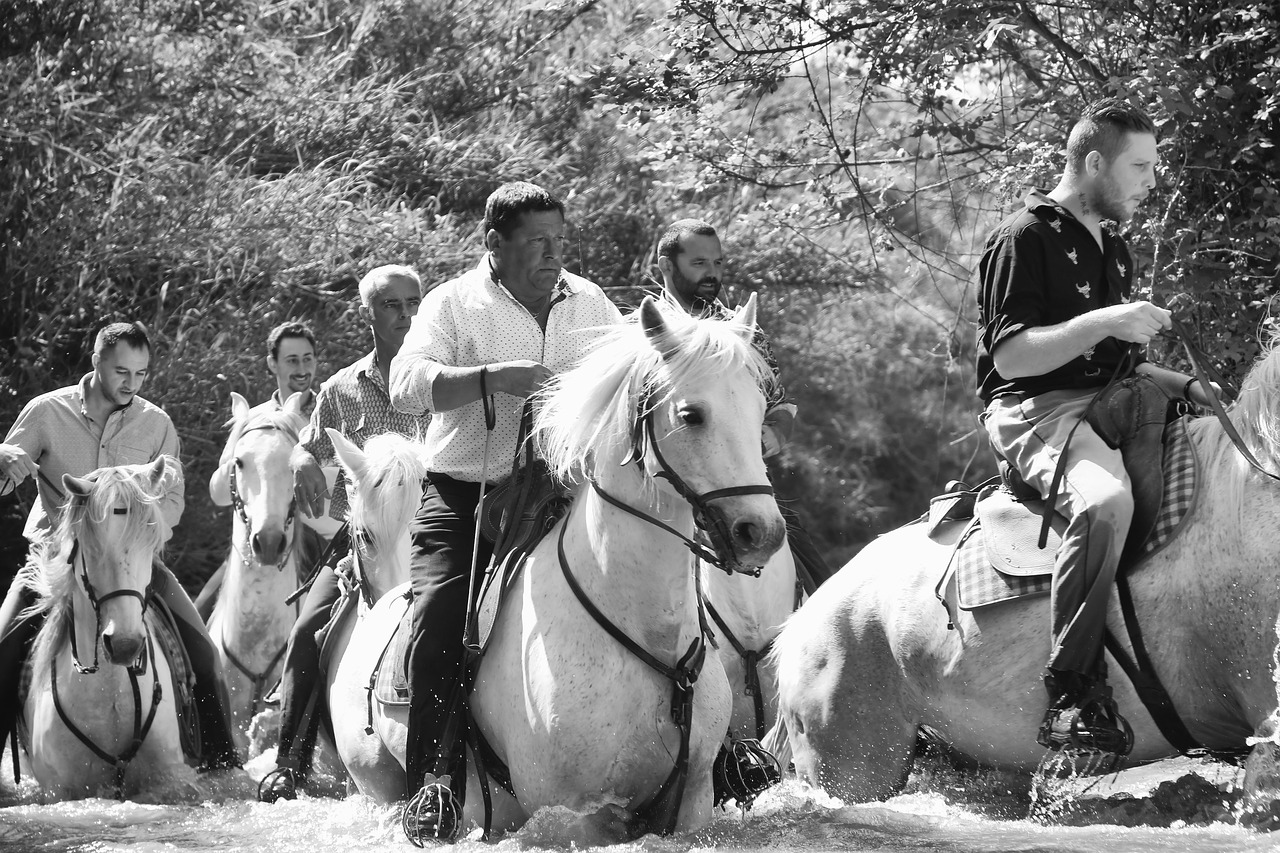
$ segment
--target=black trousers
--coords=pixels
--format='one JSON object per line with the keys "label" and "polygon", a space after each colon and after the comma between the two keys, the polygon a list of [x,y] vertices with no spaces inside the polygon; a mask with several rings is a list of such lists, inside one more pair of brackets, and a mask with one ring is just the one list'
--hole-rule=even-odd
{"label": "black trousers", "polygon": [[315,634],[328,623],[333,606],[342,594],[333,565],[326,565],[317,574],[305,598],[291,632],[284,659],[281,681],[281,715],[278,739],[277,766],[290,768],[304,781],[309,774],[320,720],[324,714],[325,702],[320,683],[320,651]]}
{"label": "black trousers", "polygon": [[[462,713],[464,665],[463,634],[467,609],[480,485],[430,473],[423,500],[411,526],[413,545],[411,568],[413,631],[406,663],[410,684],[410,704],[406,763],[408,796],[417,793],[427,772],[452,774],[455,790],[460,793],[465,771],[464,743],[466,731]],[[488,565],[493,544],[481,536],[476,557],[482,567]]]}
{"label": "black trousers", "polygon": [[[191,600],[168,568],[157,559],[153,565],[152,589],[157,598],[163,600],[172,615],[179,634],[189,657],[195,679],[194,696],[201,734],[201,766],[205,768],[240,766],[230,720],[226,685],[213,643]],[[20,711],[16,698],[21,673],[32,643],[44,621],[44,615],[23,617],[20,612],[35,601],[35,593],[15,580],[11,585],[0,609],[0,688],[13,698],[0,704],[0,736],[5,736],[13,729]]]}

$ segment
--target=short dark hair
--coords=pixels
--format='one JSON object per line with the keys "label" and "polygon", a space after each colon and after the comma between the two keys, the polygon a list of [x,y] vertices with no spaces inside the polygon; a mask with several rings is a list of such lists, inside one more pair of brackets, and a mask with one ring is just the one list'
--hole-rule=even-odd
{"label": "short dark hair", "polygon": [[522,181],[503,184],[490,194],[486,202],[484,221],[484,233],[495,230],[504,237],[508,237],[517,225],[521,216],[529,212],[556,211],[565,219],[565,208],[563,202],[548,191],[534,184]]}
{"label": "short dark hair", "polygon": [[1080,166],[1090,151],[1096,150],[1109,162],[1125,148],[1129,134],[1144,134],[1157,135],[1154,123],[1142,110],[1119,98],[1112,97],[1097,101],[1087,106],[1070,132],[1067,147],[1067,165],[1074,170]]}
{"label": "short dark hair", "polygon": [[309,342],[314,350],[316,345],[316,340],[314,334],[306,324],[295,321],[287,321],[274,327],[269,334],[267,341],[269,355],[273,358],[278,358],[279,349],[282,339],[291,337],[304,338]]}
{"label": "short dark hair", "polygon": [[104,327],[97,333],[94,346],[94,354],[100,357],[106,350],[113,347],[122,342],[136,349],[143,349],[149,352],[151,348],[149,337],[146,327],[139,321],[112,323]]}
{"label": "short dark hair", "polygon": [[679,220],[671,224],[663,234],[659,241],[657,249],[658,258],[664,257],[674,260],[681,250],[681,242],[685,237],[693,235],[718,237],[716,230],[711,224],[703,220],[689,218]]}

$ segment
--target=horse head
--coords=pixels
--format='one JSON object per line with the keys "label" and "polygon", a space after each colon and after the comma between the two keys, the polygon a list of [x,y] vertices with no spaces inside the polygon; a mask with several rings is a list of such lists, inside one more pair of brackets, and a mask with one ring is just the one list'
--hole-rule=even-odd
{"label": "horse head", "polygon": [[250,555],[259,564],[283,567],[289,557],[292,528],[296,511],[289,458],[305,420],[301,410],[302,394],[292,394],[281,409],[252,411],[243,396],[232,391],[232,429],[222,458],[233,460],[230,476],[231,495],[236,521],[243,529],[236,532],[234,540],[247,564]]}
{"label": "horse head", "polygon": [[372,599],[376,600],[392,588],[409,580],[410,539],[408,533],[409,524],[422,499],[426,462],[423,445],[399,434],[389,433],[371,438],[363,450],[335,430],[326,428],[336,455],[346,474],[348,484],[349,516],[353,546]]}
{"label": "horse head", "polygon": [[68,498],[61,522],[54,534],[69,555],[64,570],[68,580],[62,586],[81,606],[71,608],[75,615],[74,630],[82,637],[92,633],[95,666],[99,644],[107,660],[116,665],[130,665],[142,655],[146,634],[144,615],[149,602],[153,561],[163,542],[163,524],[158,504],[166,489],[166,478],[172,476],[167,456],[150,464],[101,468],[82,478],[64,475],[63,486]]}
{"label": "horse head", "polygon": [[725,569],[756,573],[783,542],[784,525],[770,486],[762,456],[761,432],[771,369],[754,347],[756,304],[754,296],[729,319],[691,318],[676,306],[647,297],[630,322],[610,331],[578,367],[552,380],[537,428],[545,457],[563,478],[579,470],[614,494],[636,493],[635,497],[664,508],[685,505],[693,519],[708,533]]}

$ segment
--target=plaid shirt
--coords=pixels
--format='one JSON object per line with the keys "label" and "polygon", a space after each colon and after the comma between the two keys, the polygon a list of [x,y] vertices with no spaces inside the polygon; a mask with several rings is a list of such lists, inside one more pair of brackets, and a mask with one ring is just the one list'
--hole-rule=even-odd
{"label": "plaid shirt", "polygon": [[[424,439],[431,414],[414,415],[402,413],[392,407],[387,387],[377,365],[375,351],[339,371],[324,383],[317,397],[310,420],[300,435],[299,445],[311,454],[322,467],[338,465],[331,441],[325,431],[326,427],[335,429],[360,448],[372,437],[395,432],[419,441]],[[345,522],[348,508],[343,472],[339,471],[329,507],[329,516]]]}

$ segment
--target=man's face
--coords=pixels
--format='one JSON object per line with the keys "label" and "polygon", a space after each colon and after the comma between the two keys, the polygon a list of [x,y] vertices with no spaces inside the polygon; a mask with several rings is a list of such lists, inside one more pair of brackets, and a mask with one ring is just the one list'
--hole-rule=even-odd
{"label": "man's face", "polygon": [[1138,207],[1156,185],[1155,168],[1158,158],[1155,136],[1144,133],[1131,133],[1126,136],[1127,145],[1109,162],[1104,160],[1092,186],[1088,200],[1101,218],[1125,222],[1132,218]]}
{"label": "man's face", "polygon": [[559,211],[532,211],[521,214],[509,235],[504,236],[495,231],[490,246],[494,259],[494,268],[503,285],[520,301],[541,299],[551,295],[562,271],[566,233],[566,223]]}
{"label": "man's face", "polygon": [[105,399],[116,408],[127,406],[140,391],[148,373],[150,354],[148,348],[136,348],[124,342],[119,342],[93,357],[94,381]]}
{"label": "man's face", "polygon": [[421,302],[419,285],[411,279],[397,276],[386,279],[374,290],[368,305],[361,305],[361,313],[370,324],[377,339],[391,345],[398,350],[410,328]]}
{"label": "man's face", "polygon": [[279,338],[277,356],[268,356],[267,362],[270,370],[277,380],[277,385],[282,397],[286,398],[290,394],[308,390],[313,382],[316,361],[313,347],[309,340],[303,337],[290,337]]}
{"label": "man's face", "polygon": [[673,289],[679,301],[695,310],[700,310],[715,301],[721,288],[723,273],[723,252],[718,237],[707,235],[691,234],[681,238],[680,247],[667,272],[669,290]]}

